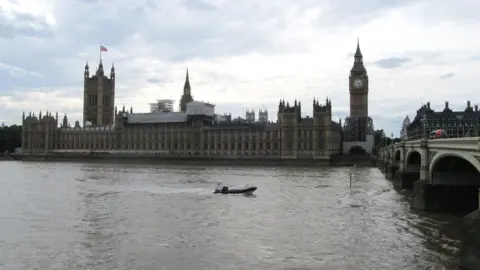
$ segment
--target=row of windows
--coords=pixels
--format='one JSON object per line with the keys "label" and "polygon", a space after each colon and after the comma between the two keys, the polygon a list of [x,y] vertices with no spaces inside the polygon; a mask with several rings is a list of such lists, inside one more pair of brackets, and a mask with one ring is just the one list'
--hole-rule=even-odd
{"label": "row of windows", "polygon": [[[223,143],[223,149],[221,143],[213,144],[207,143],[203,144],[203,149],[242,150],[271,150],[280,149],[281,143],[276,142],[274,143],[253,143],[249,144],[241,143]],[[190,149],[190,150],[199,149],[200,144],[185,143],[166,143],[154,143],[150,144],[144,143],[130,143],[123,145],[123,149],[142,149],[146,150],[155,149],[167,150]],[[115,143],[110,141],[109,142],[99,143],[100,142],[90,143],[50,143],[48,148],[51,149],[55,148],[60,149],[115,149]],[[295,147],[299,150],[311,150],[314,145],[310,142],[298,142]],[[27,148],[45,148],[45,142],[40,142],[36,144],[33,143],[27,144]],[[293,149],[295,144],[289,141],[285,146],[286,149]],[[325,142],[319,141],[317,145],[319,148],[323,148]]]}
{"label": "row of windows", "polygon": [[[89,95],[88,98],[88,106],[97,106],[98,104],[98,96],[96,95]],[[110,96],[106,95],[103,95],[103,99],[102,104],[104,106],[110,106]]]}
{"label": "row of windows", "polygon": [[[127,134],[123,136],[122,135],[122,139],[131,140],[163,140],[167,139],[174,140],[194,140],[194,137],[190,136],[183,136],[179,134],[174,134],[162,133],[160,134],[155,134],[158,136],[153,136],[153,134]],[[227,136],[219,137],[213,136],[207,137],[203,137],[203,141],[226,141],[230,140],[245,141],[271,140],[276,138],[258,137],[254,135],[248,136],[241,136],[237,134],[234,136]],[[58,140],[83,140],[87,138],[91,140],[94,138],[97,140],[104,140],[113,137],[113,132],[111,136],[107,136],[99,134],[88,134],[83,135],[71,134],[64,134],[64,136],[60,136]],[[305,137],[298,136],[297,139],[301,140],[306,139],[312,139],[311,134]],[[288,139],[295,139],[292,133],[283,138]],[[325,133],[319,133],[316,138],[324,138]],[[275,139],[281,139],[279,137]]]}

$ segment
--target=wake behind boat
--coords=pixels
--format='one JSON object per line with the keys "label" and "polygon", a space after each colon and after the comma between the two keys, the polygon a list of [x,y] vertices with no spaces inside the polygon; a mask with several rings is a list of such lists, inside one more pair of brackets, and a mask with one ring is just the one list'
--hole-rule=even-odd
{"label": "wake behind boat", "polygon": [[214,192],[216,194],[220,193],[223,194],[245,194],[249,195],[253,193],[258,188],[252,185],[238,186],[234,186],[230,187],[226,185],[224,185],[218,184]]}

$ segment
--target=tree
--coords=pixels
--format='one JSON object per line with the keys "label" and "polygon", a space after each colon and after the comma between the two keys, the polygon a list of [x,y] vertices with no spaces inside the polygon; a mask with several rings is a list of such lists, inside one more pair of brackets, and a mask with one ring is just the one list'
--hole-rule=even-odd
{"label": "tree", "polygon": [[2,155],[6,151],[10,152],[14,152],[16,147],[17,148],[21,147],[21,142],[22,126],[13,125],[9,126],[4,125],[0,127],[0,152]]}

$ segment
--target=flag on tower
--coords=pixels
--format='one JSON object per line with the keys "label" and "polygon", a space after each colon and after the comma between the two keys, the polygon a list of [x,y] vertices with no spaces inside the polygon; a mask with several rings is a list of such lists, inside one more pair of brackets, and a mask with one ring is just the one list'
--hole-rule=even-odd
{"label": "flag on tower", "polygon": [[100,51],[103,52],[108,52],[108,50],[105,46],[101,45],[100,46]]}

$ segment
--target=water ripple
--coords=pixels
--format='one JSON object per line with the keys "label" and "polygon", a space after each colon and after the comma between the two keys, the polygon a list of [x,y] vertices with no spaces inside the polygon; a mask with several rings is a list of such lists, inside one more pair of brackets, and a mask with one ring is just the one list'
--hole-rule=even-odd
{"label": "water ripple", "polygon": [[[3,162],[0,168],[9,175],[1,179],[0,209],[0,268],[13,269],[445,269],[456,268],[459,243],[459,217],[423,213],[410,209],[411,192],[396,191],[377,169],[357,169],[357,177],[350,188],[348,168],[292,168],[169,166],[151,164],[39,163]],[[230,195],[213,195],[212,190],[217,182],[238,185],[253,183],[259,187],[254,196]]]}

